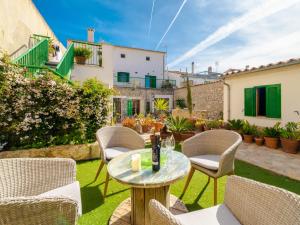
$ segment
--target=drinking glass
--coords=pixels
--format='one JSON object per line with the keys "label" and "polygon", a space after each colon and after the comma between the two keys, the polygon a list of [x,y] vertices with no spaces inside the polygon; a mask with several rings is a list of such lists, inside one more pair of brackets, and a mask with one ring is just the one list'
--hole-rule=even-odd
{"label": "drinking glass", "polygon": [[162,139],[161,142],[161,149],[163,154],[167,154],[167,140],[166,139]]}
{"label": "drinking glass", "polygon": [[166,143],[167,145],[167,150],[169,157],[168,157],[171,161],[172,159],[172,150],[176,149],[175,148],[175,140],[173,136],[173,134],[170,138],[169,136]]}

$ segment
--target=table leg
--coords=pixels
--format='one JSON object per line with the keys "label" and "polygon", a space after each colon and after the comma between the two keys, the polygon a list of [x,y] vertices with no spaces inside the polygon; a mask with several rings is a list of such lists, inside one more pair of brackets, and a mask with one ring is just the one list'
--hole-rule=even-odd
{"label": "table leg", "polygon": [[131,224],[134,225],[150,225],[149,208],[148,209],[149,202],[151,199],[155,199],[165,206],[167,208],[169,208],[170,204],[170,197],[169,186],[162,186],[164,187],[152,188],[132,188],[131,191]]}

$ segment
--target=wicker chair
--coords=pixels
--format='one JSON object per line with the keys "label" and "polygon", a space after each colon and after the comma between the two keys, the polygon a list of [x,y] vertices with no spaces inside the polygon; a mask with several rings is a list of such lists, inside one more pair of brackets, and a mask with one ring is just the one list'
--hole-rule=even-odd
{"label": "wicker chair", "polygon": [[150,200],[149,206],[149,210],[151,222],[152,225],[162,224],[165,225],[244,225],[300,225],[300,196],[282,189],[237,176],[229,176],[228,178],[225,192],[224,203],[213,207],[175,216],[168,211],[165,207],[155,200]]}
{"label": "wicker chair", "polygon": [[[145,147],[145,142],[143,138],[135,131],[129,128],[120,126],[111,126],[102,128],[97,131],[96,136],[99,145],[100,151],[100,158],[101,162],[96,174],[94,181],[96,181],[104,165],[108,163],[110,160],[123,153],[133,150],[141,149]],[[107,171],[106,176],[103,198],[106,197],[109,179],[109,175]]]}
{"label": "wicker chair", "polygon": [[78,215],[81,214],[81,208],[80,189],[79,184],[76,180],[76,164],[74,160],[68,159],[42,159],[21,158],[17,159],[0,159],[0,225],[34,225],[67,224],[71,225],[76,223]]}
{"label": "wicker chair", "polygon": [[237,133],[232,131],[224,130],[211,130],[199,134],[192,137],[183,142],[182,147],[182,151],[191,161],[192,167],[188,177],[183,191],[182,196],[184,195],[186,190],[195,171],[196,170],[200,171],[208,175],[208,183],[211,176],[214,180],[214,205],[218,204],[217,203],[217,179],[225,175],[230,175],[234,173],[234,160],[236,151],[238,147],[242,141],[241,136]]}

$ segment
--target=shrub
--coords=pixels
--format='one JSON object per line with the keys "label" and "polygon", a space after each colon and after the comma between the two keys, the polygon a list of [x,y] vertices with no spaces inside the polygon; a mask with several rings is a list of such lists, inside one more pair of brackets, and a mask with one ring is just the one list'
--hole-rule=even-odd
{"label": "shrub", "polygon": [[250,125],[248,121],[246,120],[244,120],[242,124],[242,133],[246,135],[255,135],[257,131],[257,127],[254,125]]}
{"label": "shrub", "polygon": [[240,119],[234,119],[232,120],[228,120],[228,127],[229,129],[238,131],[242,129],[243,125],[243,121]]}
{"label": "shrub", "polygon": [[184,132],[188,131],[192,129],[192,124],[187,120],[189,119],[177,117],[169,117],[166,122],[166,124],[169,130],[173,132],[179,132],[177,133]]}
{"label": "shrub", "polygon": [[68,144],[77,144],[95,141],[95,134],[96,130],[102,127],[106,122],[108,111],[108,101],[111,91],[94,79],[88,80],[81,86],[69,84],[68,82],[59,78],[51,73],[45,73],[36,77],[24,77],[25,70],[11,64],[4,59],[0,59],[0,90],[1,94],[0,103],[0,143],[5,143],[5,149],[28,148],[36,147],[37,148],[55,145]]}
{"label": "shrub", "polygon": [[223,120],[207,120],[206,122],[205,120],[205,125],[207,128],[208,129],[218,129],[222,128],[224,123]]}
{"label": "shrub", "polygon": [[92,51],[89,49],[85,47],[75,47],[74,50],[74,57],[78,56],[81,57],[86,57],[84,58],[89,59],[92,55]]}
{"label": "shrub", "polygon": [[299,124],[294,122],[288,122],[285,126],[285,127],[280,129],[280,135],[282,138],[294,140],[300,140],[300,135]]}
{"label": "shrub", "polygon": [[263,129],[263,133],[265,137],[271,137],[276,138],[280,136],[280,122],[276,123],[273,127],[266,127]]}
{"label": "shrub", "polygon": [[186,107],[185,99],[177,99],[176,102],[176,106],[180,108],[181,109],[187,108]]}

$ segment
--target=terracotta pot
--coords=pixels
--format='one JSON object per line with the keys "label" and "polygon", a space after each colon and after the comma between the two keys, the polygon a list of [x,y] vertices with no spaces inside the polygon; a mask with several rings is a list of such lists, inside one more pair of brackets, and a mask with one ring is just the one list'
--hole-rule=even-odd
{"label": "terracotta pot", "polygon": [[150,129],[148,125],[142,125],[142,129],[143,133],[147,133]]}
{"label": "terracotta pot", "polygon": [[172,132],[174,138],[176,142],[180,142],[181,140],[181,134],[177,132]]}
{"label": "terracotta pot", "polygon": [[265,146],[269,148],[276,149],[280,146],[278,146],[279,144],[279,138],[269,137],[264,137],[265,142]]}
{"label": "terracotta pot", "polygon": [[253,135],[249,135],[243,134],[244,140],[244,142],[249,143],[253,143]]}
{"label": "terracotta pot", "polygon": [[261,146],[263,145],[264,141],[265,140],[261,137],[256,137],[254,138],[255,140],[256,145]]}
{"label": "terracotta pot", "polygon": [[181,133],[181,141],[183,141],[190,138],[195,135],[195,132],[183,132],[185,133]]}
{"label": "terracotta pot", "polygon": [[160,132],[160,131],[164,126],[164,124],[160,122],[156,122],[154,123],[155,131],[156,132]]}
{"label": "terracotta pot", "polygon": [[85,64],[86,60],[86,57],[82,56],[75,56],[75,60],[77,64]]}
{"label": "terracotta pot", "polygon": [[299,142],[298,140],[294,140],[283,138],[279,139],[281,140],[282,147],[284,152],[290,153],[292,154],[296,154],[298,150],[299,146]]}

